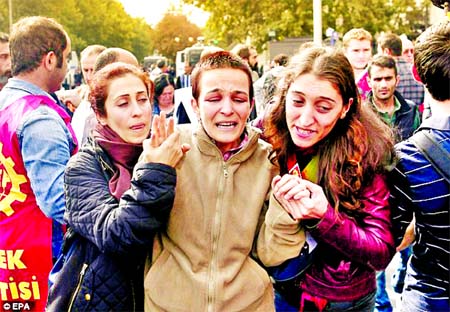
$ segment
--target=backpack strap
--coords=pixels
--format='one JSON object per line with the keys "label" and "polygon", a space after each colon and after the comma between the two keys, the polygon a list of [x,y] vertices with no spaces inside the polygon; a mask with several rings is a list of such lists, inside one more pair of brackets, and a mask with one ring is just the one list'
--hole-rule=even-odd
{"label": "backpack strap", "polygon": [[446,181],[450,184],[450,153],[441,146],[430,134],[425,131],[419,131],[411,137],[413,143],[431,164],[439,174],[443,176]]}

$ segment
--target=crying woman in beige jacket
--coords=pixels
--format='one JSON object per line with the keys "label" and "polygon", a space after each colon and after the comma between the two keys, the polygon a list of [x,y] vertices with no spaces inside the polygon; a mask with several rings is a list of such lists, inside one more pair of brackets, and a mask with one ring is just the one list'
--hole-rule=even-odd
{"label": "crying woman in beige jacket", "polygon": [[166,231],[160,234],[152,259],[152,265],[145,278],[145,311],[274,311],[274,298],[272,285],[268,274],[251,256],[268,201],[271,181],[279,171],[269,160],[270,145],[259,139],[260,131],[246,124],[253,105],[253,92],[250,68],[241,59],[228,52],[219,51],[202,58],[193,71],[191,79],[193,96],[192,104],[200,122],[196,128],[186,125],[180,126],[181,140],[191,146],[191,150],[186,154],[182,164],[177,170],[176,196]]}

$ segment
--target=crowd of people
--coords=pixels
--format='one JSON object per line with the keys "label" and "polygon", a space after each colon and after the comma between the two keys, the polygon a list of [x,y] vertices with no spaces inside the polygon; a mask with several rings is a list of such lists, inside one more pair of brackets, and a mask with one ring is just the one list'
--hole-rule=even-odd
{"label": "crowd of people", "polygon": [[[0,34],[0,229],[0,309],[43,311],[327,311],[393,311],[394,304],[399,311],[449,311],[450,307],[450,181],[450,104],[450,20],[433,24],[414,41],[392,33],[378,34],[374,53],[374,38],[365,28],[351,28],[343,37],[341,47],[326,47],[311,43],[303,44],[295,55],[278,54],[266,74],[259,72],[257,49],[241,43],[229,51],[217,48],[204,50],[199,61],[176,78],[158,65],[159,72],[145,72],[132,52],[116,47],[91,44],[81,51],[80,65],[84,83],[73,90],[61,90],[71,49],[71,39],[61,24],[49,17],[33,16],[17,20],[9,34]],[[387,291],[385,270],[394,261],[393,289],[402,299],[394,303]]]}

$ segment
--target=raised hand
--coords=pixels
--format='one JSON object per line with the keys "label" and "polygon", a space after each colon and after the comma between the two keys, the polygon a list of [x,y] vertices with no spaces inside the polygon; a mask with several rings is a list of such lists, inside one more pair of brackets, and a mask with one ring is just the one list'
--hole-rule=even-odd
{"label": "raised hand", "polygon": [[175,129],[174,120],[171,116],[166,122],[165,112],[160,114],[162,115],[153,117],[151,135],[150,139],[143,140],[143,154],[141,158],[143,162],[151,162],[165,164],[175,168],[184,155],[191,147],[187,144],[181,144],[180,135]]}
{"label": "raised hand", "polygon": [[322,218],[326,211],[328,206],[328,201],[321,187],[296,175],[285,174],[281,177],[277,175],[272,181],[272,188],[274,196],[288,213],[296,220],[305,219],[315,219]]}

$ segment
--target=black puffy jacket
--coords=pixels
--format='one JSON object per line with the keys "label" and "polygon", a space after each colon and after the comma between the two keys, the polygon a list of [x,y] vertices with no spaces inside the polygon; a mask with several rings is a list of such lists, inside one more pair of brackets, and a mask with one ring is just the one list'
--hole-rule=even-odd
{"label": "black puffy jacket", "polygon": [[90,137],[86,145],[69,161],[65,174],[65,191],[67,208],[65,216],[69,229],[66,235],[62,255],[50,274],[50,286],[47,307],[47,311],[143,311],[143,270],[145,258],[152,248],[154,233],[165,228],[174,200],[176,181],[176,170],[170,166],[154,163],[140,164],[136,165],[131,183],[131,188],[125,192],[119,202],[109,192],[108,182],[115,170],[107,155]]}

